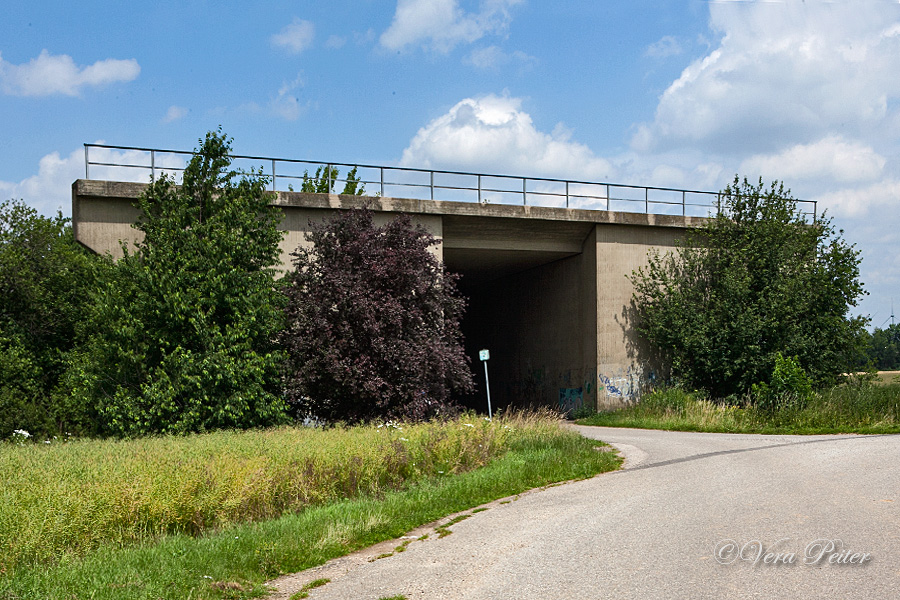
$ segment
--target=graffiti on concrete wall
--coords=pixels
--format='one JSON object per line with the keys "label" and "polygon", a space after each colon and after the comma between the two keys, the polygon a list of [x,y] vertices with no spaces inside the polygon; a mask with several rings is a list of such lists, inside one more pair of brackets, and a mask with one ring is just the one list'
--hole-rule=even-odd
{"label": "graffiti on concrete wall", "polygon": [[638,401],[642,392],[655,378],[654,372],[644,369],[642,365],[632,365],[625,369],[620,369],[612,373],[598,375],[599,386],[597,392],[604,391],[607,397],[616,399],[624,403],[629,404]]}
{"label": "graffiti on concrete wall", "polygon": [[[626,386],[628,382],[627,378],[617,377],[610,377],[600,374],[599,377],[600,384],[605,388],[607,395],[619,397],[630,395],[630,390]],[[622,392],[624,388],[626,392]]]}
{"label": "graffiti on concrete wall", "polygon": [[569,414],[583,406],[583,388],[579,387],[580,388],[559,388],[559,410],[565,414]]}

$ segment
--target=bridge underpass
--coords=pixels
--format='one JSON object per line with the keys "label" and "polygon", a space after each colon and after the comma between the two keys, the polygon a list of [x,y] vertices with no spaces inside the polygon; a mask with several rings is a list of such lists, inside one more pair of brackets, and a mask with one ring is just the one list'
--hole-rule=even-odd
{"label": "bridge underpass", "polygon": [[[443,218],[443,258],[448,269],[461,275],[459,286],[470,302],[463,326],[467,356],[476,357],[481,348],[492,351],[489,365],[494,409],[514,406],[552,404],[559,402],[558,384],[565,389],[582,389],[581,397],[592,382],[572,380],[574,364],[578,380],[585,361],[585,319],[581,306],[584,294],[582,252],[594,225],[585,222],[533,220],[501,217],[451,216]],[[483,367],[475,361],[474,367],[480,393],[466,402],[480,407],[484,406]],[[547,372],[561,375],[548,378]]]}
{"label": "bridge underpass", "polygon": [[[495,407],[531,405],[610,407],[634,400],[642,384],[654,376],[656,367],[635,333],[633,320],[628,310],[633,289],[627,276],[644,263],[649,248],[670,249],[687,228],[696,226],[704,220],[697,217],[513,205],[300,193],[278,191],[274,202],[285,214],[281,226],[287,232],[281,246],[283,264],[288,265],[290,253],[304,243],[310,220],[321,220],[338,211],[369,204],[378,222],[385,222],[400,213],[408,213],[443,242],[435,251],[451,271],[461,273],[460,289],[470,300],[463,326],[466,345],[479,386],[479,402],[483,397],[483,368],[478,359],[478,349],[489,348],[492,401]],[[119,241],[135,242],[138,232],[130,226],[139,216],[132,203],[145,188],[144,184],[79,179],[73,185],[73,223],[77,240],[97,252],[121,255]]]}

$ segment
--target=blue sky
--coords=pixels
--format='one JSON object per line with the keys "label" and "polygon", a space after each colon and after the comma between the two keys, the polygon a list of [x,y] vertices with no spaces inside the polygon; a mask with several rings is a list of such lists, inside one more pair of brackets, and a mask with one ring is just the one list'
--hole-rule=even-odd
{"label": "blue sky", "polygon": [[818,200],[863,253],[863,279],[871,293],[858,309],[880,327],[890,316],[892,298],[900,308],[900,2],[884,0],[808,1],[591,0],[550,3],[533,0],[430,0],[299,2],[55,2],[6,0],[0,27],[0,198],[21,197],[44,213],[70,212],[69,186],[84,173],[83,142],[190,150],[207,131],[221,126],[233,139],[236,153],[351,163],[356,162],[580,179],[709,190],[720,190],[736,175],[783,180],[798,198]]}

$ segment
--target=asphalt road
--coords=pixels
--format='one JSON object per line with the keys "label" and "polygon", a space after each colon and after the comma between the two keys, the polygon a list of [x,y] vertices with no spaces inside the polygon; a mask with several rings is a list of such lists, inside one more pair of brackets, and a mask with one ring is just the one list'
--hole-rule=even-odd
{"label": "asphalt road", "polygon": [[310,600],[341,599],[376,600],[401,594],[410,599],[780,598],[830,598],[899,599],[900,590],[900,436],[767,436],[665,432],[625,429],[578,427],[581,434],[611,443],[627,457],[624,470],[523,495],[508,503],[493,503],[490,508],[452,526],[453,535],[411,542],[405,552],[371,562],[367,560],[392,548],[396,540],[278,582],[284,598],[306,581],[328,576],[332,582],[310,592]]}

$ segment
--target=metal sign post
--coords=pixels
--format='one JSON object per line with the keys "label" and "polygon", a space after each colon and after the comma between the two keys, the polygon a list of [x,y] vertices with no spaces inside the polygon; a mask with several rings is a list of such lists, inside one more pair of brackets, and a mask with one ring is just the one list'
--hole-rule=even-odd
{"label": "metal sign post", "polygon": [[486,388],[489,419],[492,419],[492,414],[490,396],[489,382],[488,373],[488,367],[487,362],[490,357],[489,350],[485,349],[479,351],[479,356],[480,360],[484,363],[485,375]]}

